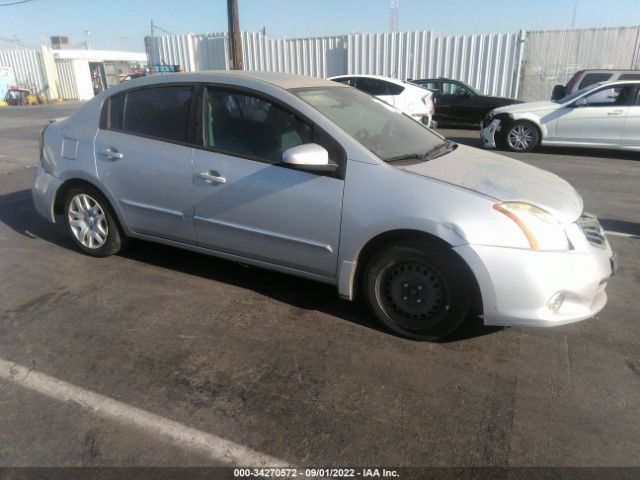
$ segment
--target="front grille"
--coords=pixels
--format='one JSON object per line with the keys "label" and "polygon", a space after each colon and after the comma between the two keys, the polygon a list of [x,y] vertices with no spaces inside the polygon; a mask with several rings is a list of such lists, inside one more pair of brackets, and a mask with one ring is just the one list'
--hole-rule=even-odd
{"label": "front grille", "polygon": [[596,217],[585,212],[576,222],[580,227],[589,243],[597,247],[605,248],[606,244],[606,239],[604,231],[601,226]]}

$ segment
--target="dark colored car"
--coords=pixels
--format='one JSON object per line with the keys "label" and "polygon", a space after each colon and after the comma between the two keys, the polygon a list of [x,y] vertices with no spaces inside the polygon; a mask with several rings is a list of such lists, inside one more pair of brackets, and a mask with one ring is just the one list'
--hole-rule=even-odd
{"label": "dark colored car", "polygon": [[428,89],[434,92],[435,113],[432,120],[440,126],[479,126],[481,121],[486,114],[495,108],[524,102],[509,98],[489,96],[483,94],[474,88],[459,81],[446,78],[438,78],[436,79],[418,79],[409,81]]}

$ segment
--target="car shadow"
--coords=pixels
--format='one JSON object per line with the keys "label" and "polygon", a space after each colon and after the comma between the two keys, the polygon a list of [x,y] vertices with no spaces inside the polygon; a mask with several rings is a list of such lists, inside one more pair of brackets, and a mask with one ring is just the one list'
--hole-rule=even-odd
{"label": "car shadow", "polygon": [[[333,286],[273,271],[248,266],[211,256],[156,243],[132,239],[129,246],[118,255],[141,263],[172,270],[185,274],[192,275],[250,290],[278,301],[306,310],[315,310],[388,335],[394,335],[377,322],[360,299],[352,302],[338,298],[337,290]],[[55,225],[48,222],[35,211],[32,203],[30,190],[21,190],[0,196],[0,221],[19,234],[32,239],[40,239],[62,248],[77,251],[75,245],[63,227],[61,219]],[[443,341],[448,343],[460,341],[493,333],[500,329],[483,326],[481,317],[471,317],[450,337]]]}

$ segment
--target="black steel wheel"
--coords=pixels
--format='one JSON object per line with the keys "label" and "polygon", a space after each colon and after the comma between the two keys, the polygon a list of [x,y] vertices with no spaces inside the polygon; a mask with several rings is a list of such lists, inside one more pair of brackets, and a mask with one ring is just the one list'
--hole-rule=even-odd
{"label": "black steel wheel", "polygon": [[473,300],[474,290],[470,272],[460,257],[449,249],[438,244],[415,242],[407,242],[384,249],[373,256],[364,273],[363,286],[365,297],[370,308],[381,322],[394,332],[408,338],[422,340],[439,340],[451,334],[466,318]]}

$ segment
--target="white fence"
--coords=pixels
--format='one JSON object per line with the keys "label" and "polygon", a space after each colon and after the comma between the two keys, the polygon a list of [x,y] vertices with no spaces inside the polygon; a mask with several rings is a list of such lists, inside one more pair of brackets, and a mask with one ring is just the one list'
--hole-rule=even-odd
{"label": "white fence", "polygon": [[[548,99],[556,82],[564,84],[575,71],[581,68],[640,68],[640,27],[627,27],[452,36],[443,36],[427,30],[421,31],[361,34],[295,39],[272,39],[260,33],[242,32],[242,46],[245,70],[274,71],[324,77],[343,74],[378,74],[402,79],[437,77],[442,76],[461,80],[490,95],[515,97],[527,100]],[[229,68],[226,33],[216,33],[205,35],[176,35],[146,38],[145,43],[151,63],[182,64],[186,71]]]}

